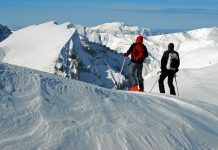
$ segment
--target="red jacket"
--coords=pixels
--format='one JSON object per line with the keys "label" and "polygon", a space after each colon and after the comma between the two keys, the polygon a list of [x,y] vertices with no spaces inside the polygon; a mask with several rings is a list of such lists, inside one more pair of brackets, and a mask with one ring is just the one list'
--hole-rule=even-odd
{"label": "red jacket", "polygon": [[136,42],[132,44],[128,51],[127,52],[127,56],[131,54],[131,62],[136,63],[143,63],[145,58],[148,57],[148,54],[146,46],[143,43],[143,36],[139,36],[136,38]]}

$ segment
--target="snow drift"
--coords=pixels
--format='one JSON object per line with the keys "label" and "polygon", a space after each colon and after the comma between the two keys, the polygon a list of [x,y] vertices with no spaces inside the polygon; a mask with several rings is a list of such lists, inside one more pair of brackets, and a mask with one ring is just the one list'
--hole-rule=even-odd
{"label": "snow drift", "polygon": [[110,90],[93,85],[78,81],[60,77],[24,68],[4,64],[0,64],[0,114],[0,149],[15,149],[19,150],[28,149],[73,149],[77,150],[94,149],[106,149],[110,150],[118,149],[122,150],[133,149],[143,149],[151,150],[168,149],[172,150],[183,149],[192,149],[201,150],[218,149],[218,111],[217,107],[209,104],[187,99],[170,96],[157,95]]}

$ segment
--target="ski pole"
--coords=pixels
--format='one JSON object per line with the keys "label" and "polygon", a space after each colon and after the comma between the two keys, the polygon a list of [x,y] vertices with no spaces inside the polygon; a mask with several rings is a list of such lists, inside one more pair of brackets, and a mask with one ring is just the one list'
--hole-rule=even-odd
{"label": "ski pole", "polygon": [[[159,77],[158,77],[150,90],[149,93],[151,93],[151,92],[159,79]],[[158,75],[160,72],[160,71],[156,74]]]}
{"label": "ski pole", "polygon": [[124,57],[123,61],[120,72],[118,79],[118,90],[120,88],[120,84],[121,76],[124,66],[125,62],[127,57]]}
{"label": "ski pole", "polygon": [[175,76],[175,80],[177,89],[178,95],[179,97],[179,91],[177,81],[176,77],[178,76],[176,74]]}

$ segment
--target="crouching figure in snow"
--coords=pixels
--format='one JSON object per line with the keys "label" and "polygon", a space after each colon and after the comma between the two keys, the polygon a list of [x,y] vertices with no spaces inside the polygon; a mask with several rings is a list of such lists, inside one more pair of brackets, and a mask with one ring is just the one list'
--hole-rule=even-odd
{"label": "crouching figure in snow", "polygon": [[[136,38],[136,42],[132,44],[128,51],[125,53],[124,54],[125,57],[127,57],[131,54],[130,72],[130,76],[129,78],[131,86],[129,90],[132,91],[144,91],[144,85],[143,80],[144,82],[142,75],[143,63],[146,57],[148,57],[148,54],[146,46],[143,43],[143,36],[139,36]],[[138,83],[135,77],[135,73],[137,72]],[[139,84],[139,88],[138,90],[138,86]]]}
{"label": "crouching figure in snow", "polygon": [[168,46],[168,50],[166,50],[163,54],[161,61],[161,72],[159,80],[159,87],[160,93],[165,93],[164,82],[165,78],[168,77],[168,85],[170,89],[170,94],[172,95],[176,95],[175,89],[173,83],[173,79],[176,73],[178,72],[180,63],[179,53],[174,50],[174,44],[172,43],[171,42]]}

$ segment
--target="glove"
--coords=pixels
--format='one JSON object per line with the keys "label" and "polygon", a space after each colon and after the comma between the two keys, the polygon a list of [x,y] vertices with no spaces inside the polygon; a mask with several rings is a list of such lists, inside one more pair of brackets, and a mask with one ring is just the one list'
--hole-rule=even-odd
{"label": "glove", "polygon": [[124,57],[128,57],[127,53],[124,53]]}

